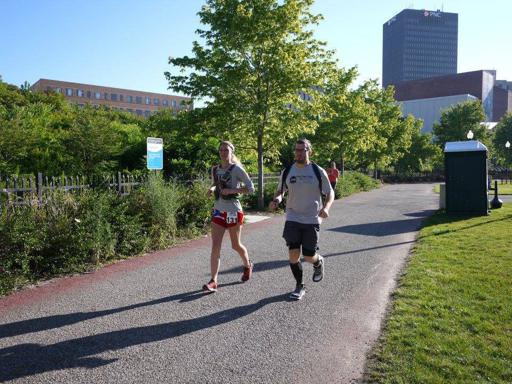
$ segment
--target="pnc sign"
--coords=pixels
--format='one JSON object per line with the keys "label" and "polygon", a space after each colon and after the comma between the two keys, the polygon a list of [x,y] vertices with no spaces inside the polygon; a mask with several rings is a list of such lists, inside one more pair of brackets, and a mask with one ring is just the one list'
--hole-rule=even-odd
{"label": "pnc sign", "polygon": [[440,18],[441,16],[441,12],[437,11],[430,11],[424,10],[424,16],[427,17],[433,17]]}

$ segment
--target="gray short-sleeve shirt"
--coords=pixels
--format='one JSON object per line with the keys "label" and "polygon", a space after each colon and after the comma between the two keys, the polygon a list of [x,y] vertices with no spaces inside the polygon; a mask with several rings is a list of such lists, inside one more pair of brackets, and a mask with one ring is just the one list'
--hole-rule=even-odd
{"label": "gray short-sleeve shirt", "polygon": [[[323,206],[318,180],[313,169],[313,165],[311,163],[300,168],[293,164],[289,171],[283,191],[287,191],[288,195],[286,205],[286,221],[293,221],[305,224],[320,224],[322,220],[318,215]],[[322,168],[318,166],[322,179],[322,192],[326,195],[333,192],[326,171]],[[278,188],[279,193],[281,188],[282,172]]]}
{"label": "gray short-sleeve shirt", "polygon": [[[230,177],[226,184],[226,188],[240,188],[242,184],[248,189],[249,193],[254,193],[254,186],[249,176],[245,170],[237,163],[230,171]],[[235,198],[229,199],[224,199],[220,196],[219,199],[216,199],[213,208],[220,211],[229,212],[233,212],[242,211],[242,207],[240,203],[239,199]],[[217,167],[217,173],[218,177],[222,177],[228,170]]]}

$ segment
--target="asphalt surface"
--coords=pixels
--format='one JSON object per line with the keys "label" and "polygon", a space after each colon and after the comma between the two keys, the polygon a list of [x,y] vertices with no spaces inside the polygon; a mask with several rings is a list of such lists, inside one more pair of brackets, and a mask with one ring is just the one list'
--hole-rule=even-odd
{"label": "asphalt surface", "polygon": [[304,264],[307,293],[302,301],[293,302],[286,298],[295,285],[287,260],[287,251],[281,235],[285,217],[277,216],[244,227],[243,240],[255,264],[255,276],[247,283],[239,283],[242,270],[239,256],[230,249],[228,236],[224,238],[219,292],[208,295],[202,294],[200,288],[209,278],[209,238],[192,241],[171,249],[121,262],[90,274],[54,280],[40,286],[22,291],[0,300],[0,382],[36,383],[353,383],[359,380],[364,370],[365,356],[378,337],[382,320],[396,279],[413,245],[422,220],[438,208],[438,195],[433,194],[433,184],[388,185],[378,190],[358,194],[336,201],[331,210],[331,217],[322,224],[320,247],[326,261],[326,276],[321,283],[312,283],[312,265]]}

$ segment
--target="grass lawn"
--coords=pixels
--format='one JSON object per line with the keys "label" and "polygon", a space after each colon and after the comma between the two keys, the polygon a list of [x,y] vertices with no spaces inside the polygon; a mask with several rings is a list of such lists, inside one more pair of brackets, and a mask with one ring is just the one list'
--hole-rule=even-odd
{"label": "grass lawn", "polygon": [[[498,184],[498,191],[499,195],[504,194],[508,195],[512,194],[512,183],[502,184],[499,181]],[[494,183],[493,181],[492,186],[494,189]],[[490,191],[490,193],[495,193],[492,191]]]}
{"label": "grass lawn", "polygon": [[[498,182],[498,191],[499,195],[512,195],[512,183],[504,184],[500,184],[502,183]],[[436,193],[440,193],[440,186],[441,185],[437,184],[434,187],[434,192]],[[490,190],[489,193],[490,195],[494,195],[494,191]],[[492,186],[494,189],[494,183],[493,181]]]}
{"label": "grass lawn", "polygon": [[393,295],[393,302],[378,346],[374,349],[367,368],[367,381],[374,383],[512,383],[512,204],[504,204],[503,208],[494,211],[488,216],[470,218],[450,217],[443,213],[439,213],[428,219],[420,233],[417,245]]}

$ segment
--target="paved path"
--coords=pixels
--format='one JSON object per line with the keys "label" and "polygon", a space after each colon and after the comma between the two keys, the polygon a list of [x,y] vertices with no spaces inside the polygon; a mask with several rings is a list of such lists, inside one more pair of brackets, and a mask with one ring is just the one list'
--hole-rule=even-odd
{"label": "paved path", "polygon": [[198,239],[172,249],[118,263],[91,274],[55,280],[37,288],[23,291],[0,300],[0,382],[35,383],[353,383],[362,375],[366,354],[378,336],[382,318],[396,277],[404,263],[422,220],[437,208],[438,201],[431,184],[387,185],[379,190],[358,194],[335,202],[329,219],[324,222],[321,233],[321,252],[326,258],[326,279],[317,285],[311,282],[311,265],[304,266],[308,292],[302,301],[292,302],[286,298],[294,284],[286,258],[286,251],[281,235],[284,219],[280,216],[245,226],[244,240],[256,265],[254,278],[246,284],[238,283],[241,273],[240,261],[225,239],[219,293],[204,296],[198,289],[208,280],[209,258],[209,238]]}

